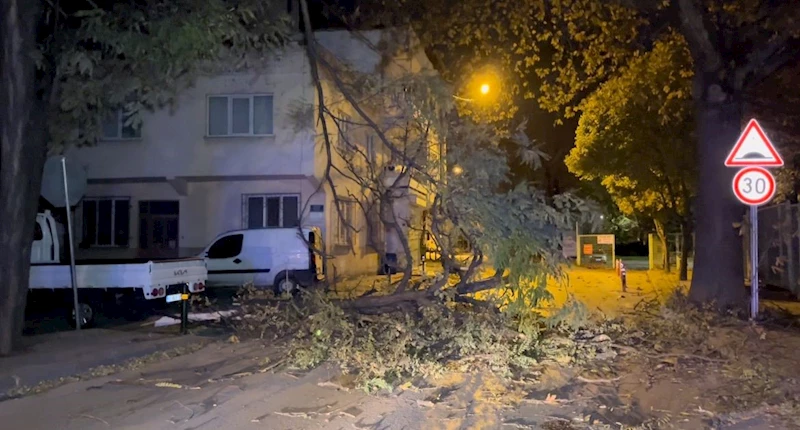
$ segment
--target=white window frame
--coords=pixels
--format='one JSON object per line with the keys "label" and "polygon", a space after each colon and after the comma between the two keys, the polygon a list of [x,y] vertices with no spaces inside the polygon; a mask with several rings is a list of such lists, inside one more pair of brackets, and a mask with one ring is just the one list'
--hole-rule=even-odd
{"label": "white window frame", "polygon": [[[273,94],[269,93],[256,93],[252,94],[211,94],[207,95],[206,112],[206,136],[212,138],[239,137],[267,137],[275,135],[275,99]],[[254,115],[253,111],[254,101],[255,97],[268,97],[272,99],[272,108],[270,114],[272,121],[272,129],[270,133],[262,134],[256,134],[253,132],[254,128]],[[210,102],[212,98],[226,98],[228,102],[227,123],[228,129],[226,134],[211,134],[210,126],[211,122],[210,113]],[[233,99],[249,99],[249,133],[233,133]]]}
{"label": "white window frame", "polygon": [[[94,243],[88,244],[92,248],[111,248],[130,247],[130,241],[131,229],[130,224],[131,220],[130,213],[130,197],[112,197],[83,197],[81,204],[81,223],[82,229],[85,225],[85,207],[84,203],[88,201],[95,201],[95,235]],[[98,237],[99,221],[99,202],[107,200],[111,201],[111,244],[97,244]],[[129,213],[127,231],[128,229],[128,245],[119,245],[115,243],[116,237],[116,230],[115,226],[116,218],[116,201],[126,201]],[[81,235],[81,240],[85,240],[86,232],[82,230]]]}
{"label": "white window frame", "polygon": [[101,134],[100,141],[132,141],[141,140],[142,134],[142,127],[135,128],[137,135],[132,137],[123,137],[123,130],[125,127],[124,123],[125,121],[124,109],[116,109],[117,123],[117,135],[109,137],[110,136],[105,136],[105,118],[101,124]]}
{"label": "white window frame", "polygon": [[[284,223],[284,200],[288,197],[293,197],[297,199],[298,224],[301,219],[300,208],[300,194],[285,193],[283,194],[264,194],[259,193],[255,194],[243,194],[242,197],[243,202],[242,207],[243,212],[242,217],[242,229],[249,229],[249,198],[262,198],[262,228],[285,228]],[[277,227],[273,226],[267,226],[267,202],[269,198],[280,198],[279,217],[279,224]]]}
{"label": "white window frame", "polygon": [[337,246],[345,246],[356,245],[349,239],[353,238],[353,230],[349,227],[351,226],[355,228],[355,215],[357,202],[348,200],[340,200],[341,208],[341,212],[345,217],[347,222],[343,222],[339,212],[336,207],[336,202],[333,206],[334,227],[333,236],[333,243]]}

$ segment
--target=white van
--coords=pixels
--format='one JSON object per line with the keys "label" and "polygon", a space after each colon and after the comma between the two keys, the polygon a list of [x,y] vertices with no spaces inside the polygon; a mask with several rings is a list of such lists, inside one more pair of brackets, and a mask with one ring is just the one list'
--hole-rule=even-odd
{"label": "white van", "polygon": [[229,231],[218,236],[204,251],[202,255],[206,260],[208,272],[207,287],[240,286],[251,283],[258,287],[273,287],[277,293],[292,292],[298,286],[309,287],[323,278],[322,257],[314,249],[321,250],[321,237],[319,227],[299,228],[269,228]]}

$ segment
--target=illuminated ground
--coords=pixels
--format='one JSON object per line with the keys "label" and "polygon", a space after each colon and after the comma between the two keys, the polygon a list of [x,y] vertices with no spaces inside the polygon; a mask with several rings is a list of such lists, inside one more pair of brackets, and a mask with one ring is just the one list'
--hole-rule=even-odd
{"label": "illuminated ground", "polygon": [[679,282],[676,274],[668,274],[662,271],[632,270],[627,272],[627,291],[623,292],[620,279],[613,270],[579,268],[575,267],[568,271],[568,276],[565,282],[550,280],[549,289],[554,297],[554,302],[556,306],[564,303],[570,293],[582,302],[592,311],[599,311],[609,317],[618,316],[623,313],[632,311],[636,305],[644,301],[653,300],[664,300],[678,288],[689,284]]}
{"label": "illuminated ground", "polygon": [[[150,360],[144,365],[110,375],[64,384],[41,394],[0,402],[0,420],[7,429],[177,429],[192,430],[231,429],[474,429],[552,429],[619,428],[647,421],[653,429],[657,420],[663,420],[665,428],[706,429],[709,416],[726,417],[716,429],[752,429],[785,428],[774,423],[772,405],[755,405],[747,415],[724,414],[715,410],[709,393],[742,391],[745,386],[728,387],[722,383],[722,376],[754,367],[746,361],[722,364],[693,359],[690,354],[658,354],[666,358],[642,362],[642,356],[620,356],[613,365],[596,369],[547,368],[535,381],[515,381],[463,368],[424,384],[400,386],[391,395],[369,396],[349,386],[336,369],[325,366],[310,372],[273,371],[273,365],[282,358],[273,347],[253,342],[215,342],[196,352],[170,359]],[[641,303],[668,297],[680,284],[674,276],[655,271],[631,271],[628,276],[628,292],[623,292],[614,271],[571,268],[567,285],[550,282],[555,304],[563,303],[570,294],[609,317],[631,312]],[[769,362],[764,354],[755,361],[764,366],[781,365],[794,372],[798,363],[793,352],[800,348],[800,337],[791,330],[723,328],[715,332],[715,342],[733,344],[747,361],[766,351],[784,361]],[[359,289],[374,288],[379,278],[359,282]],[[793,308],[797,303],[780,301],[771,303]],[[788,384],[795,385],[791,376],[785,377]],[[13,375],[13,369],[4,369],[5,373]]]}
{"label": "illuminated ground", "polygon": [[[570,293],[594,311],[599,311],[610,318],[633,311],[637,304],[654,300],[664,301],[679,288],[688,289],[690,281],[679,281],[676,273],[666,273],[660,270],[632,270],[627,272],[627,291],[623,293],[620,279],[613,270],[591,269],[573,267],[568,272],[567,282],[550,281],[548,288],[554,296],[556,306],[564,303]],[[780,309],[800,317],[800,303],[787,292],[773,289],[761,289],[761,309],[768,307]],[[688,277],[691,281],[691,271]]]}

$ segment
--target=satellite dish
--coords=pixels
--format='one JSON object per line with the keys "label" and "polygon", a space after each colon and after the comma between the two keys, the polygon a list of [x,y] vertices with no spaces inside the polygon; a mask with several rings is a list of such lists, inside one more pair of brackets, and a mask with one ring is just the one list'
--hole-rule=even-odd
{"label": "satellite dish", "polygon": [[[54,206],[60,208],[65,206],[64,183],[64,177],[62,167],[62,156],[48,157],[44,167],[41,196]],[[87,187],[87,177],[86,172],[82,167],[67,160],[66,161],[66,167],[67,187],[69,195],[69,203],[70,207],[77,205],[84,195]]]}

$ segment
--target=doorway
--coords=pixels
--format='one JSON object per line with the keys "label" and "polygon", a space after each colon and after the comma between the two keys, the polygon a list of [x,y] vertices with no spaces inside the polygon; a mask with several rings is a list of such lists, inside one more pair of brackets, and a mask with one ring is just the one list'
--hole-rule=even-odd
{"label": "doorway", "polygon": [[139,201],[139,247],[147,257],[174,258],[179,256],[179,201],[168,200]]}

